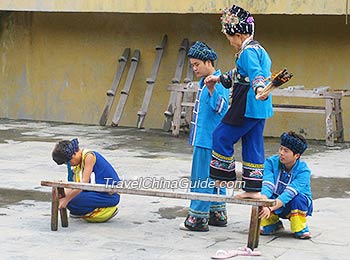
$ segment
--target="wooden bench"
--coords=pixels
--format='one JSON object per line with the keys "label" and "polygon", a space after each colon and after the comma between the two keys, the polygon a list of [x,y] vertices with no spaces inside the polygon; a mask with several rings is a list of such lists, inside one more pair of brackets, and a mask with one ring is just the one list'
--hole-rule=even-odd
{"label": "wooden bench", "polygon": [[[326,131],[325,136],[326,146],[334,146],[334,141],[336,138],[338,142],[344,142],[344,133],[342,117],[341,101],[343,96],[342,93],[334,92],[329,92],[330,87],[320,87],[309,90],[304,89],[304,86],[293,86],[285,88],[272,90],[272,95],[278,97],[297,98],[318,99],[322,99],[326,102],[324,106],[295,105],[289,104],[273,104],[274,111],[279,112],[314,113],[325,114],[325,127]],[[335,121],[335,127],[333,126]]]}
{"label": "wooden bench", "polygon": [[[190,111],[192,112],[194,106],[194,102],[191,102],[188,97],[191,96],[195,96],[198,90],[199,86],[198,87],[198,82],[189,82],[191,83],[181,84],[172,84],[168,86],[168,90],[173,93],[175,93],[176,98],[174,100],[176,101],[171,105],[174,107],[174,111],[172,123],[171,127],[172,135],[177,137],[179,134],[181,126],[181,119],[183,116],[183,108],[191,109]],[[192,114],[193,113],[186,113],[186,111],[184,117],[189,117],[188,120],[190,125]]]}
{"label": "wooden bench", "polygon": [[[273,90],[272,95],[277,97],[300,98],[323,99],[325,100],[325,106],[319,106],[298,105],[286,104],[273,104],[274,111],[279,112],[290,112],[313,113],[318,113],[325,114],[325,126],[326,130],[325,139],[327,146],[333,146],[335,138],[339,142],[344,142],[344,133],[342,117],[341,101],[342,97],[349,96],[347,92],[342,91],[334,92],[329,92],[329,87],[323,87],[315,88],[312,90],[305,90],[303,86],[292,86],[286,88]],[[196,93],[198,90],[198,82],[192,82],[192,84],[172,84],[168,86],[168,90],[176,93],[176,99],[173,105],[175,107],[171,131],[173,136],[178,136],[181,128],[181,112],[183,107],[194,107],[194,102],[185,102],[184,97],[185,93]],[[334,125],[334,120],[335,122],[335,128]]]}
{"label": "wooden bench", "polygon": [[[80,183],[74,182],[52,181],[42,181],[40,185],[45,186],[52,187],[52,197],[51,220],[51,231],[58,231],[58,202],[59,194],[64,194],[64,188],[79,189],[89,191],[114,193],[147,196],[160,197],[176,199],[199,200],[208,201],[223,202],[237,204],[249,205],[252,207],[251,212],[250,222],[247,246],[248,247],[253,250],[258,247],[260,231],[260,220],[258,216],[260,209],[265,206],[273,206],[276,204],[275,200],[265,199],[267,200],[247,199],[238,199],[228,196],[186,192],[179,192],[162,190],[140,189],[124,188],[122,187],[109,185]],[[62,227],[68,227],[67,209],[60,209],[60,214]]]}

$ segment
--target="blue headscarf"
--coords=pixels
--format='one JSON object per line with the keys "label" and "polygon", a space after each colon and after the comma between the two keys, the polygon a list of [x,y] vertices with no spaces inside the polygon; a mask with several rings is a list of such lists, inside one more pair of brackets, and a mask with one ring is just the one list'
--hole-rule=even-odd
{"label": "blue headscarf", "polygon": [[52,157],[55,162],[59,165],[69,162],[72,158],[75,152],[79,151],[79,143],[77,138],[74,139],[70,141],[67,140],[61,141],[56,145],[52,153]]}
{"label": "blue headscarf", "polygon": [[68,176],[68,181],[73,181],[73,172],[71,168],[70,160],[71,160],[74,153],[79,151],[79,143],[77,138],[74,138],[74,139],[70,141],[66,140],[59,142],[55,147],[52,153],[52,157],[55,162],[59,165],[61,165],[65,163],[67,164]]}
{"label": "blue headscarf", "polygon": [[198,41],[194,44],[192,45],[188,52],[188,57],[198,59],[204,61],[210,60],[213,61],[217,59],[217,55],[215,51],[203,42]]}
{"label": "blue headscarf", "polygon": [[307,143],[298,138],[288,134],[289,133],[283,133],[281,136],[281,145],[286,147],[293,151],[295,153],[297,153],[302,154],[307,148]]}
{"label": "blue headscarf", "polygon": [[76,151],[77,152],[79,149],[79,143],[77,138],[73,138],[75,139],[71,140],[70,144],[66,147],[65,152],[66,155],[69,162],[72,158],[72,157]]}
{"label": "blue headscarf", "polygon": [[79,149],[79,143],[77,138],[74,138],[66,148],[66,150],[65,150],[67,158],[68,158],[67,165],[68,177],[67,175],[68,181],[72,182],[74,174],[71,167],[70,161],[75,152],[77,152]]}

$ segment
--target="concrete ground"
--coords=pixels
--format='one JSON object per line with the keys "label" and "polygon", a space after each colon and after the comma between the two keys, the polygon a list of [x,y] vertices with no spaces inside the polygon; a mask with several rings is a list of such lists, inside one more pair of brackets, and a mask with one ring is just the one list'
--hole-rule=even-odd
{"label": "concrete ground", "polygon": [[[0,120],[0,245],[1,259],[74,259],[78,258],[95,259],[209,259],[218,249],[231,250],[246,246],[250,216],[250,206],[228,204],[229,223],[227,227],[210,227],[210,232],[200,233],[179,230],[179,224],[183,222],[190,202],[185,200],[127,195],[122,195],[119,214],[109,222],[101,224],[91,224],[78,219],[69,219],[69,228],[59,227],[57,232],[50,231],[50,203],[49,188],[40,186],[40,180],[66,180],[66,170],[64,166],[58,166],[51,160],[51,152],[56,141],[78,137],[82,147],[98,150],[111,162],[123,178],[130,179],[150,176],[175,180],[189,176],[191,165],[191,148],[187,144],[185,135],[175,138],[166,133],[155,130],[139,130],[127,128],[113,128],[39,122]],[[310,148],[303,158],[309,165],[313,172],[315,185],[314,214],[307,220],[313,236],[312,240],[304,241],[295,239],[290,231],[288,221],[283,221],[286,231],[276,236],[260,237],[259,249],[263,255],[258,257],[234,257],[240,259],[349,259],[350,223],[349,219],[350,207],[350,172],[348,167],[350,155],[349,144],[342,144],[329,149],[321,142],[310,142]],[[278,139],[266,138],[266,156],[272,155],[278,147]]]}

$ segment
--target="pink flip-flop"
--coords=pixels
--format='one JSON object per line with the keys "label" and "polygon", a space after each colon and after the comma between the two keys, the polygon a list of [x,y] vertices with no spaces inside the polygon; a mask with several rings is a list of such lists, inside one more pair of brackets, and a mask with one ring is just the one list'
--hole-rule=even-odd
{"label": "pink flip-flop", "polygon": [[227,259],[236,256],[261,256],[261,252],[259,251],[254,251],[249,248],[245,247],[247,248],[240,248],[236,250],[227,250],[229,251],[223,250],[218,250],[214,256],[211,256],[212,259]]}

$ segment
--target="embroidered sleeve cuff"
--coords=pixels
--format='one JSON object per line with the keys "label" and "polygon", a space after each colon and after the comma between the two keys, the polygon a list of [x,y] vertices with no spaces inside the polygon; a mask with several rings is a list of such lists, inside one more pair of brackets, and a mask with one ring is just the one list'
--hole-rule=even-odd
{"label": "embroidered sleeve cuff", "polygon": [[273,194],[274,187],[273,183],[272,183],[268,181],[263,181],[262,186],[261,194],[262,194],[268,197],[269,198],[271,198]]}
{"label": "embroidered sleeve cuff", "polygon": [[256,94],[256,92],[258,87],[263,87],[264,89],[265,85],[265,80],[263,76],[257,76],[252,82],[252,86]]}

